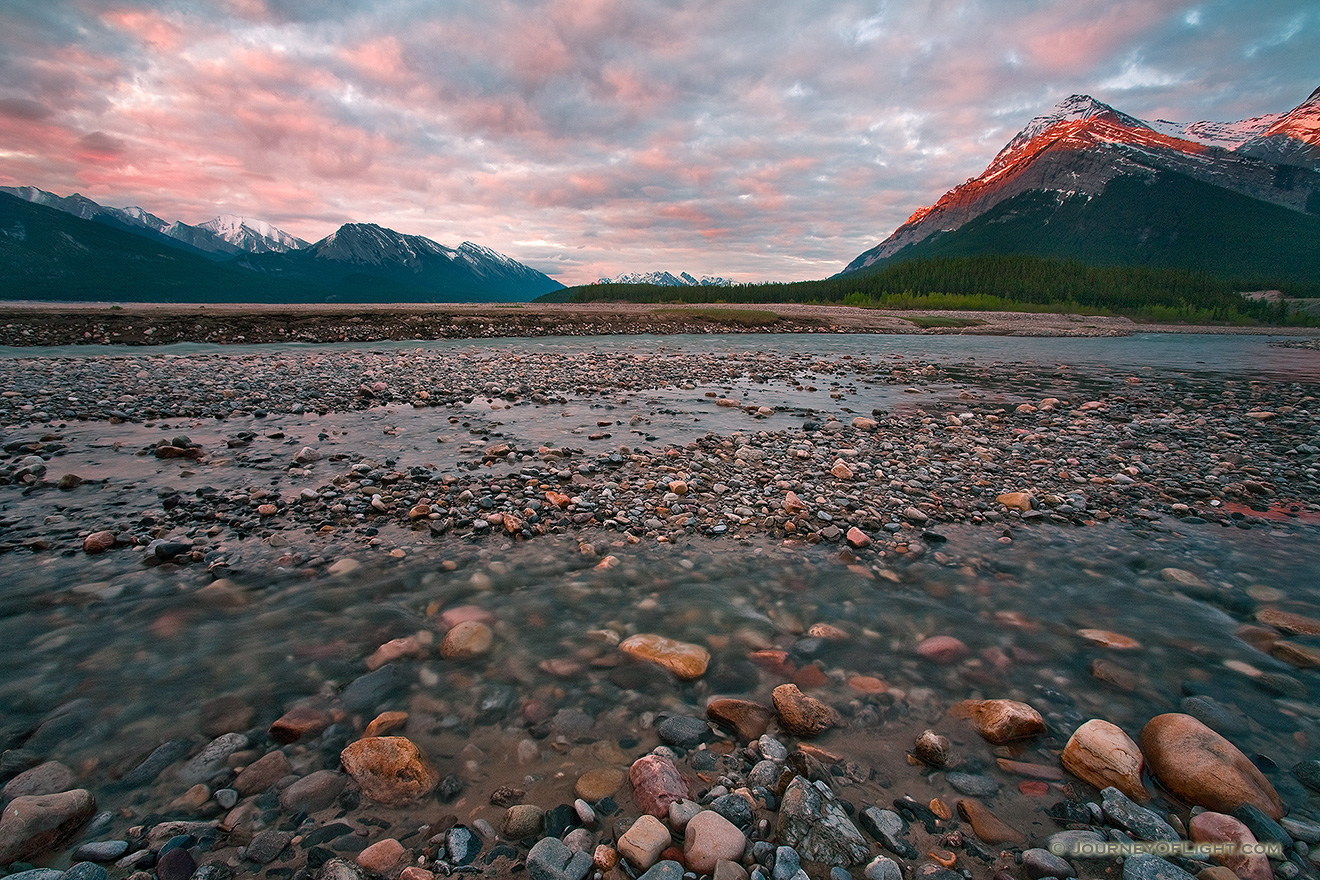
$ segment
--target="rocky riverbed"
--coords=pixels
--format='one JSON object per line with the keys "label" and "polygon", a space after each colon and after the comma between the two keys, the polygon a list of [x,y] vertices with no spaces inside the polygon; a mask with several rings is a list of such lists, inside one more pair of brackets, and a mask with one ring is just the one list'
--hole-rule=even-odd
{"label": "rocky riverbed", "polygon": [[[1312,550],[1320,511],[1316,385],[1184,370],[1080,373],[1064,364],[937,362],[911,355],[829,356],[792,348],[718,353],[622,344],[617,347],[263,352],[1,359],[0,705],[1,862],[29,879],[405,877],[527,874],[534,878],[827,877],[911,878],[1174,877],[1296,877],[1316,871],[1319,709],[1320,564]],[[1234,861],[1186,851],[1120,858],[1077,855],[1096,843],[1250,840],[1277,843],[1276,856]]]}

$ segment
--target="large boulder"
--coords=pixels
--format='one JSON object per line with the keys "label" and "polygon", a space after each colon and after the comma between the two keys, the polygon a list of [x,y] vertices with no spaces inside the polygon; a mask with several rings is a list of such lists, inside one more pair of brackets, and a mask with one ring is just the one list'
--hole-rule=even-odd
{"label": "large boulder", "polygon": [[1151,719],[1141,731],[1141,746],[1148,768],[1170,792],[1189,803],[1220,813],[1231,813],[1244,803],[1253,804],[1275,821],[1283,816],[1283,805],[1275,789],[1249,759],[1229,741],[1190,715],[1168,712]]}
{"label": "large boulder", "polygon": [[838,801],[801,776],[797,776],[789,783],[781,801],[777,829],[777,833],[780,843],[792,847],[805,859],[828,865],[849,866],[861,863],[869,854],[869,846]]}

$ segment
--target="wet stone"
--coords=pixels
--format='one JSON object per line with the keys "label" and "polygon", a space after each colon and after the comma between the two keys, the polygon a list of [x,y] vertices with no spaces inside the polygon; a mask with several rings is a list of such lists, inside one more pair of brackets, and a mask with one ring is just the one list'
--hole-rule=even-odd
{"label": "wet stone", "polygon": [[1152,810],[1139,806],[1120,792],[1117,788],[1109,787],[1101,792],[1103,800],[1102,808],[1107,822],[1130,833],[1138,839],[1148,841],[1176,841],[1180,836],[1165,820]]}
{"label": "wet stone", "polygon": [[679,862],[672,860],[662,860],[654,865],[638,877],[638,880],[683,880],[684,876],[683,866]]}
{"label": "wet stone", "polygon": [[815,861],[843,865],[852,865],[861,862],[868,853],[867,844],[836,799],[826,795],[813,784],[799,776],[794,778],[786,790],[780,804],[777,831],[780,841],[795,848],[802,857]]}
{"label": "wet stone", "polygon": [[7,799],[23,796],[53,794],[69,790],[74,787],[74,774],[67,766],[55,761],[48,761],[24,771],[8,781],[0,791],[0,795]]}
{"label": "wet stone", "polygon": [[1025,850],[1022,854],[1022,865],[1023,871],[1030,880],[1044,880],[1044,878],[1067,878],[1076,876],[1076,871],[1068,861],[1046,849],[1038,848]]}
{"label": "wet stone", "polygon": [[[107,870],[100,865],[87,861],[83,861],[74,864],[62,874],[62,880],[107,880],[109,874]],[[165,879],[158,873],[160,880]]]}
{"label": "wet stone", "polygon": [[993,778],[983,775],[952,771],[945,774],[946,779],[952,787],[960,793],[973,797],[988,798],[997,794],[1000,788],[1000,783]]}
{"label": "wet stone", "polygon": [[179,847],[163,853],[158,857],[155,869],[159,880],[188,880],[196,869],[197,865],[194,858],[187,848]]}
{"label": "wet stone", "polygon": [[1151,855],[1139,853],[1125,858],[1122,871],[1122,880],[1194,880],[1193,875],[1164,859]]}
{"label": "wet stone", "polygon": [[459,825],[446,832],[445,843],[449,863],[456,866],[464,866],[472,863],[482,850],[482,843],[479,837],[465,826]]}
{"label": "wet stone", "polygon": [[202,751],[192,758],[176,772],[176,777],[179,781],[189,785],[205,782],[228,768],[226,764],[230,755],[248,746],[248,737],[239,733],[228,733],[218,737],[208,744]]}
{"label": "wet stone", "polygon": [[328,807],[334,803],[347,784],[349,777],[345,774],[330,770],[318,770],[292,783],[280,793],[279,802],[284,809],[294,812],[315,812]]}
{"label": "wet stone", "polygon": [[900,815],[893,811],[871,806],[862,810],[859,816],[859,823],[864,830],[887,850],[906,859],[913,859],[918,856],[917,849],[903,838],[907,830],[907,824]]}
{"label": "wet stone", "polygon": [[710,735],[709,723],[704,719],[688,716],[672,716],[665,719],[657,725],[657,733],[663,743],[685,749],[693,749]]}
{"label": "wet stone", "polygon": [[0,816],[0,865],[33,856],[59,846],[95,813],[95,800],[89,791],[76,789],[60,793],[18,797],[5,806]]}
{"label": "wet stone", "polygon": [[753,812],[751,804],[742,795],[730,793],[716,798],[709,805],[709,809],[718,814],[736,826],[743,827],[750,825],[753,818]]}
{"label": "wet stone", "polygon": [[268,830],[257,833],[247,845],[244,856],[247,860],[260,865],[265,865],[277,859],[289,844],[293,836],[291,833],[277,830]]}
{"label": "wet stone", "polygon": [[864,869],[864,877],[868,880],[902,880],[902,871],[896,862],[884,856],[878,856],[868,862]]}
{"label": "wet stone", "polygon": [[123,840],[108,840],[84,843],[78,847],[74,854],[74,859],[80,861],[105,862],[111,862],[123,856],[128,850],[128,842]]}

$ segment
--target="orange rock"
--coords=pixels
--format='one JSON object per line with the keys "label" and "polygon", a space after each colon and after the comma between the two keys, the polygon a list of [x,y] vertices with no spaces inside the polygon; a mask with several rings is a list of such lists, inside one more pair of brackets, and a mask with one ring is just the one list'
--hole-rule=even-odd
{"label": "orange rock", "polygon": [[796,670],[795,666],[790,662],[788,653],[782,650],[766,649],[751,652],[748,656],[752,663],[778,676],[785,677],[791,677]]}
{"label": "orange rock", "polygon": [[328,712],[308,707],[296,706],[287,711],[269,727],[268,733],[273,741],[283,744],[293,743],[303,738],[316,735],[327,728],[333,721]]}
{"label": "orange rock", "polygon": [[1286,633],[1296,635],[1320,635],[1320,620],[1270,607],[1259,610],[1256,615],[1257,622],[1274,627]]}
{"label": "orange rock", "polygon": [[1188,828],[1191,840],[1196,843],[1227,844],[1235,845],[1235,851],[1213,856],[1214,860],[1228,868],[1242,880],[1271,880],[1273,874],[1268,858],[1261,853],[1245,854],[1241,852],[1244,845],[1258,843],[1257,838],[1246,825],[1234,817],[1214,812],[1205,812],[1191,817]]}
{"label": "orange rock", "polygon": [[404,737],[389,736],[385,737],[368,737],[349,744],[341,753],[340,758],[343,765],[369,799],[388,806],[402,805],[430,793],[440,781],[438,773],[414,743]]}
{"label": "orange rock", "polygon": [[888,688],[887,683],[878,678],[867,676],[853,676],[847,680],[848,686],[859,693],[868,694],[875,694],[887,692]]}
{"label": "orange rock", "polygon": [[827,705],[816,699],[805,694],[794,684],[784,684],[775,688],[771,694],[781,727],[800,737],[809,737],[817,735],[835,724],[835,714]]}
{"label": "orange rock", "polygon": [[407,712],[399,711],[387,711],[381,713],[369,723],[364,733],[364,737],[371,737],[382,736],[400,728],[406,724],[409,716]]}
{"label": "orange rock", "polygon": [[1280,640],[1270,647],[1270,655],[1297,668],[1309,668],[1320,666],[1320,650],[1300,643],[1284,640]]}
{"label": "orange rock", "polygon": [[804,513],[808,511],[808,508],[795,493],[791,491],[785,492],[784,509],[788,514]]}
{"label": "orange rock", "polygon": [[965,712],[980,735],[992,743],[1001,744],[1043,733],[1046,728],[1042,716],[1030,705],[1016,701],[999,699],[980,701],[965,701],[957,707],[960,713]]}
{"label": "orange rock", "polygon": [[1038,780],[1022,780],[1017,786],[1019,791],[1024,795],[1031,797],[1043,797],[1049,794],[1050,788],[1048,783]]}
{"label": "orange rock", "polygon": [[1001,494],[996,498],[997,502],[1004,505],[1005,507],[1023,512],[1028,512],[1035,508],[1036,502],[1034,498],[1030,493],[1024,492],[1011,492]]}
{"label": "orange rock", "polygon": [[757,739],[766,732],[770,722],[774,717],[774,712],[770,708],[751,701],[729,698],[718,698],[710,701],[705,709],[708,718],[735,731],[740,741],[747,742]]}
{"label": "orange rock", "polygon": [[1141,773],[1144,759],[1140,748],[1116,725],[1100,719],[1092,719],[1079,726],[1067,743],[1061,757],[1064,767],[1074,775],[1099,789],[1113,786],[1138,803],[1150,800],[1141,779]]}
{"label": "orange rock", "polygon": [[808,629],[807,634],[809,637],[820,638],[833,641],[841,641],[846,640],[850,637],[847,632],[835,626],[825,623],[815,623]]}
{"label": "orange rock", "polygon": [[948,820],[952,818],[953,812],[943,800],[937,797],[932,799],[928,805],[929,809],[941,820]]}
{"label": "orange rock", "polygon": [[972,827],[975,834],[983,841],[990,844],[1020,844],[1025,842],[1025,837],[1002,821],[980,802],[970,798],[964,798],[958,802],[958,812]]}
{"label": "orange rock", "polygon": [[1183,800],[1216,812],[1230,813],[1244,803],[1252,803],[1276,821],[1283,815],[1282,803],[1274,788],[1249,759],[1230,742],[1193,717],[1179,713],[1167,713],[1151,719],[1141,732],[1141,745],[1148,767],[1168,790]]}
{"label": "orange rock", "polygon": [[1006,772],[1035,779],[1051,781],[1061,781],[1064,777],[1063,773],[1057,768],[1052,766],[1018,761],[999,757],[996,762],[999,767]]}
{"label": "orange rock", "polygon": [[793,674],[792,679],[795,684],[802,688],[807,689],[820,688],[830,681],[821,668],[813,664],[808,664]]}
{"label": "orange rock", "polygon": [[634,658],[655,664],[667,669],[681,680],[697,679],[705,673],[710,659],[709,653],[700,646],[653,634],[640,634],[628,638],[619,645],[620,650]]}
{"label": "orange rock", "polygon": [[1083,629],[1076,631],[1078,635],[1087,640],[1108,648],[1119,650],[1134,650],[1142,647],[1140,642],[1127,636],[1110,631],[1098,629]]}
{"label": "orange rock", "polygon": [[116,540],[115,532],[104,530],[91,533],[83,540],[83,551],[90,555],[98,554],[106,551],[115,546]]}
{"label": "orange rock", "polygon": [[493,639],[493,633],[487,625],[477,620],[465,620],[454,626],[446,635],[441,646],[441,657],[456,660],[469,659],[486,653],[490,649]]}
{"label": "orange rock", "polygon": [[373,671],[386,664],[407,657],[418,657],[425,653],[425,649],[416,636],[408,636],[394,639],[382,645],[371,655],[366,659],[365,663],[368,669]]}

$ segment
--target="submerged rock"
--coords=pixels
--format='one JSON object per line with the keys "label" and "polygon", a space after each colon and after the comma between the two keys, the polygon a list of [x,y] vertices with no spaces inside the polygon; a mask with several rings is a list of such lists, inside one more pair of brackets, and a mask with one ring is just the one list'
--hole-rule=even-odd
{"label": "submerged rock", "polygon": [[1151,719],[1143,729],[1141,736],[1142,749],[1151,772],[1175,795],[1190,803],[1218,812],[1231,813],[1243,803],[1252,803],[1273,819],[1278,820],[1283,814],[1282,802],[1271,784],[1247,757],[1230,742],[1191,716],[1168,712]]}

